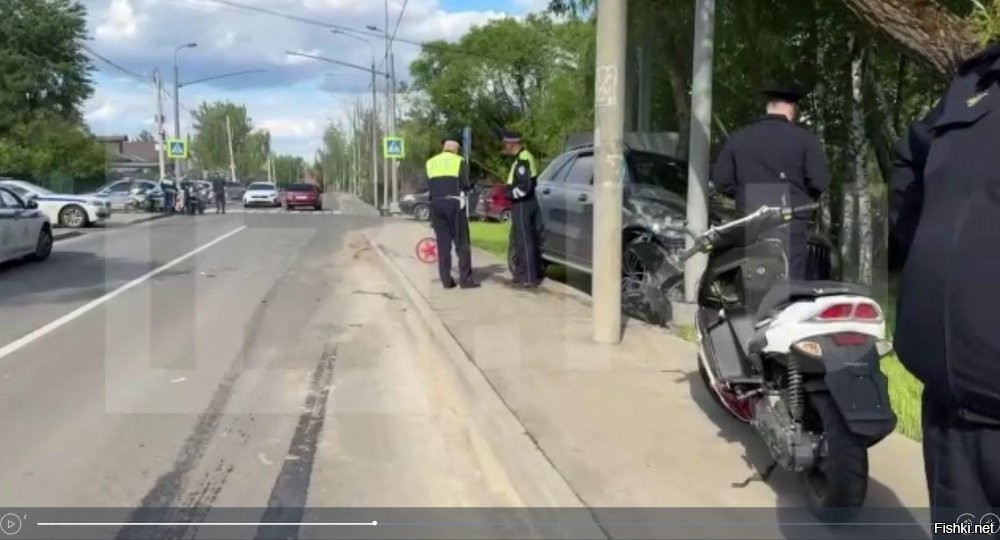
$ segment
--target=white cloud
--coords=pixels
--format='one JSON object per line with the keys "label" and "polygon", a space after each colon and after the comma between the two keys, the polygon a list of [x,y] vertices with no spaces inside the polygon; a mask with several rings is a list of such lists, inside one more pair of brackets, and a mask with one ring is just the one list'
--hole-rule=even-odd
{"label": "white cloud", "polygon": [[[256,124],[272,129],[276,149],[310,156],[330,118],[344,120],[355,96],[368,101],[369,73],[286,55],[285,50],[301,51],[367,67],[374,53],[380,63],[384,39],[374,35],[359,39],[333,34],[328,28],[232,7],[210,0],[82,0],[88,11],[93,50],[136,73],[149,73],[156,67],[164,74],[166,90],[171,89],[175,48],[184,43],[198,42],[198,48],[182,50],[178,55],[182,82],[228,73],[264,69],[267,73],[223,79],[182,88],[181,101],[192,109],[203,100],[227,100],[245,104]],[[409,0],[397,36],[394,52],[397,78],[408,80],[408,66],[421,50],[413,42],[458,38],[472,27],[509,14],[496,10],[444,11],[439,0]],[[87,106],[86,118],[96,133],[133,133],[151,127],[155,111],[154,90],[147,85],[117,79],[122,75],[109,66],[97,64],[101,70],[96,91]],[[225,0],[261,9],[364,31],[367,25],[385,26],[384,2],[372,0]],[[519,12],[546,3],[541,0],[514,0]],[[390,0],[390,26],[394,25],[403,0]],[[173,107],[168,97],[164,109],[169,132],[173,132]],[[182,125],[188,130],[188,114],[182,111]],[[497,0],[497,6],[510,6],[509,1]]]}
{"label": "white cloud", "polygon": [[135,35],[139,27],[143,22],[144,17],[138,16],[132,6],[130,0],[110,0],[110,4],[103,20],[96,28],[96,34],[98,38],[114,41],[131,38]]}

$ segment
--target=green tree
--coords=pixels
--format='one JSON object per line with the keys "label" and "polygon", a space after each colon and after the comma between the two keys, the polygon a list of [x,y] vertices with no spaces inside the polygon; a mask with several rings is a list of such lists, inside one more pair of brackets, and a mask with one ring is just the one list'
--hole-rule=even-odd
{"label": "green tree", "polygon": [[557,22],[547,16],[535,14],[522,19],[499,19],[473,29],[453,45],[439,42],[426,45],[411,66],[413,84],[410,100],[409,130],[422,135],[415,141],[421,148],[438,146],[441,136],[459,133],[464,126],[473,127],[473,161],[488,171],[503,171],[506,161],[500,156],[495,129],[504,126],[522,131],[534,150],[542,156],[559,151],[568,132],[592,127],[592,92],[593,68],[588,56],[594,45],[593,25],[589,21],[573,20]]}
{"label": "green tree", "polygon": [[105,160],[104,151],[82,124],[81,106],[92,93],[90,77],[91,64],[79,45],[86,39],[86,12],[81,4],[67,0],[0,0],[0,110],[0,173],[29,177],[58,189],[71,190],[77,182],[85,186],[102,180]]}
{"label": "green tree", "polygon": [[144,129],[135,137],[135,140],[141,142],[155,142],[156,140],[153,134],[148,131]]}
{"label": "green tree", "polygon": [[31,178],[55,190],[71,192],[92,187],[104,177],[106,160],[105,150],[86,129],[76,122],[54,114],[36,113],[32,119],[16,125],[4,136],[0,138],[0,168],[4,173]]}
{"label": "green tree", "polygon": [[306,162],[302,157],[290,155],[277,155],[273,157],[273,163],[275,175],[275,183],[282,187],[300,181],[304,176],[306,172]]}
{"label": "green tree", "polygon": [[93,93],[89,73],[92,67],[79,45],[87,39],[85,9],[80,3],[69,0],[5,0],[0,3],[0,113],[0,137],[18,125],[35,121],[38,113],[53,114],[70,121],[79,121],[81,105]]}
{"label": "green tree", "polygon": [[270,136],[265,132],[254,130],[254,126],[245,106],[226,101],[224,102],[202,103],[193,114],[195,135],[192,144],[192,152],[203,168],[209,171],[228,171],[230,159],[229,148],[229,134],[227,130],[227,118],[231,130],[233,153],[238,178],[254,177],[264,172],[270,145]]}

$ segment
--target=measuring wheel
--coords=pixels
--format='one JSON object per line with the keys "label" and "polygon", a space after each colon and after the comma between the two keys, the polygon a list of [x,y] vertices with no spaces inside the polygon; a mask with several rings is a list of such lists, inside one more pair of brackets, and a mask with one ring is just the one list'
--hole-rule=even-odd
{"label": "measuring wheel", "polygon": [[416,243],[416,255],[419,260],[427,264],[432,264],[438,261],[438,252],[436,240],[431,237],[425,237]]}

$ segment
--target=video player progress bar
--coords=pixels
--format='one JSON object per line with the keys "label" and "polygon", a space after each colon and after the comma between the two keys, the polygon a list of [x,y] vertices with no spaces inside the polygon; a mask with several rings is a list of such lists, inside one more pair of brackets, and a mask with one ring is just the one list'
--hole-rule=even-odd
{"label": "video player progress bar", "polygon": [[64,527],[68,526],[79,527],[194,527],[214,527],[225,526],[229,527],[244,526],[251,526],[255,527],[268,526],[328,527],[342,526],[347,527],[373,527],[378,525],[377,521],[369,522],[198,522],[194,523],[188,522],[40,522],[35,525],[42,527]]}

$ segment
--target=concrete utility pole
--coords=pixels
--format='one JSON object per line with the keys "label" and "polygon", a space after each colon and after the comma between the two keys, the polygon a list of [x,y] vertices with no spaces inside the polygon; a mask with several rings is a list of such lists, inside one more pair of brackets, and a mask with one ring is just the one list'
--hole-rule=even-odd
{"label": "concrete utility pole", "polygon": [[229,156],[231,177],[231,181],[235,183],[237,181],[236,174],[236,168],[234,156],[232,133],[230,118],[227,114],[226,118],[227,138]]}
{"label": "concrete utility pole", "polygon": [[157,109],[156,118],[156,133],[158,149],[159,179],[162,183],[166,176],[165,155],[166,151],[165,144],[165,133],[163,107],[162,80],[158,69],[153,71],[153,78],[156,85],[156,105]]}
{"label": "concrete utility pole", "polygon": [[[181,139],[180,128],[180,108],[179,93],[181,85],[179,78],[178,55],[180,51],[184,49],[197,47],[197,43],[192,42],[176,47],[174,53],[174,61],[173,65],[174,77],[174,134],[175,139]],[[182,159],[175,159],[175,176],[179,179],[181,175]]]}
{"label": "concrete utility pole", "polygon": [[[389,68],[392,104],[391,109],[391,117],[390,136],[396,136],[397,126],[396,80],[394,65],[394,56],[390,48],[389,55]],[[400,213],[399,206],[399,180],[398,176],[399,160],[393,158],[391,166],[392,195],[391,202],[389,209],[391,214],[396,214]]]}
{"label": "concrete utility pole", "polygon": [[371,171],[373,191],[373,208],[379,208],[378,185],[378,172],[377,167],[378,157],[378,148],[377,133],[378,123],[377,102],[376,67],[373,60],[371,68],[372,80],[371,79],[372,91],[371,132],[371,150],[372,154]]}
{"label": "concrete utility pole", "polygon": [[595,154],[592,295],[593,338],[597,343],[616,344],[621,340],[622,207],[623,201],[623,176],[625,172],[623,152],[626,61],[626,26],[627,2],[620,0],[597,0],[596,82],[595,93],[596,128],[594,136]]}
{"label": "concrete utility pole", "polygon": [[[714,37],[715,0],[696,0],[693,58],[689,152],[689,169],[687,211],[688,226],[694,234],[700,234],[708,228],[708,186],[710,165]],[[685,280],[685,300],[689,303],[696,302],[698,282],[707,264],[707,256],[699,253],[687,261],[684,268]],[[693,239],[687,238],[687,248],[693,247]]]}

